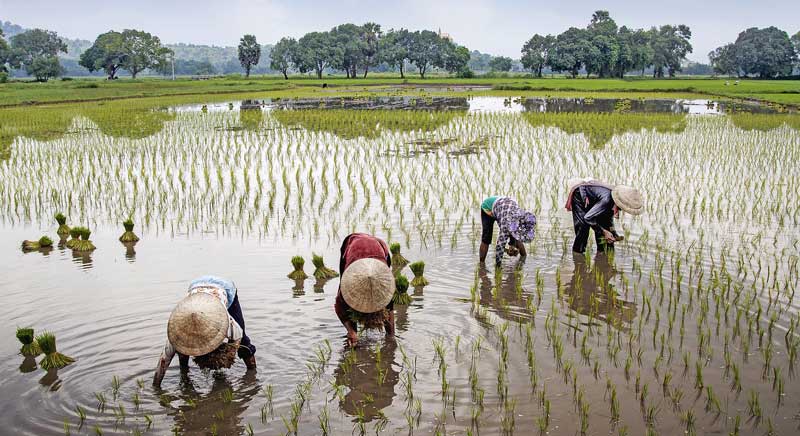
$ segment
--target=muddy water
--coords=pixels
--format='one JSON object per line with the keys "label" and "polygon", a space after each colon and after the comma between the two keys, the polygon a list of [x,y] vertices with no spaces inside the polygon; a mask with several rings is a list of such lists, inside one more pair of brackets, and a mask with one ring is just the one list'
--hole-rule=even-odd
{"label": "muddy water", "polygon": [[[780,434],[796,433],[799,402],[784,336],[798,313],[790,289],[797,287],[798,199],[790,197],[799,169],[790,161],[800,154],[800,133],[786,126],[764,132],[743,130],[722,117],[690,117],[682,130],[666,133],[638,129],[615,134],[603,151],[592,151],[584,137],[530,124],[516,115],[477,111],[427,131],[384,131],[375,139],[343,139],[324,131],[282,126],[266,112],[255,128],[231,131],[218,127],[238,123],[238,112],[183,112],[154,136],[135,140],[109,137],[90,129],[48,142],[19,138],[8,161],[0,163],[5,188],[0,209],[0,241],[3,278],[0,289],[2,409],[0,423],[14,434],[64,434],[65,419],[72,434],[172,433],[199,434],[285,433],[297,414],[297,434],[322,434],[320,417],[328,416],[329,434],[389,433],[492,434],[537,432],[549,403],[548,433],[573,434],[581,431],[580,404],[586,409],[587,433],[676,434],[686,430],[689,410],[697,433],[729,433],[740,415],[742,434],[762,434],[772,425]],[[425,260],[429,286],[412,290],[414,303],[397,309],[398,338],[388,341],[378,332],[366,332],[355,351],[345,346],[344,332],[332,309],[338,281],[296,283],[288,278],[290,256],[318,252],[335,267],[339,241],[354,228],[402,242],[405,257]],[[165,340],[167,316],[191,279],[210,272],[236,281],[249,335],[257,347],[258,372],[248,373],[241,362],[221,374],[192,369],[182,376],[175,361],[159,390],[151,386],[152,371]],[[588,172],[641,186],[648,196],[648,215],[621,218],[627,237],[613,257],[571,255],[571,219],[562,209],[566,178]],[[499,271],[477,266],[477,201],[504,186],[539,217],[538,235],[523,263],[508,258]],[[62,208],[71,218],[91,225],[97,250],[89,256],[74,255],[68,248],[22,254],[18,241],[56,232],[49,216]],[[56,333],[59,350],[78,361],[57,372],[46,373],[21,357],[12,331],[20,325]],[[182,190],[177,166],[202,172],[202,164],[215,168],[201,191]],[[141,241],[131,248],[118,242],[123,205],[131,207]],[[726,196],[703,190],[710,183],[745,200],[745,215]],[[740,391],[724,361],[725,349],[738,368]],[[762,418],[750,418],[752,392],[758,394]],[[470,154],[453,153],[480,139],[487,143]],[[21,165],[44,178],[26,179],[12,169]],[[74,153],[87,156],[82,167],[63,164]],[[51,190],[59,186],[76,193],[71,202]],[[778,393],[772,368],[779,368],[784,395]],[[683,156],[661,164],[666,149]],[[611,388],[616,391],[618,416],[612,416]],[[695,362],[703,367],[703,381],[698,389]],[[392,175],[390,181],[371,182],[377,173]],[[216,161],[223,162],[222,181],[216,181]],[[263,194],[252,188],[257,177],[263,180]],[[85,409],[86,419],[81,425],[75,407]],[[270,191],[275,191],[275,207],[267,206]],[[116,393],[111,380],[116,375],[122,383]],[[773,352],[765,371],[764,349]],[[709,386],[721,409],[709,402]],[[702,160],[722,153],[711,166]],[[164,205],[145,200],[165,196]],[[198,160],[177,156],[183,149]],[[323,197],[323,181],[332,192]],[[676,313],[672,330],[668,314]]]}

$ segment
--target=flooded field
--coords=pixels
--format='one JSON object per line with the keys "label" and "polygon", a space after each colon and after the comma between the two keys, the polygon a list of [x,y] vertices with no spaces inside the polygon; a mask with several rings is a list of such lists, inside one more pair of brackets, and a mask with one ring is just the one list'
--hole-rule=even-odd
{"label": "flooded field", "polygon": [[[0,258],[4,273],[0,288],[1,426],[22,435],[220,434],[593,434],[796,434],[800,428],[800,390],[795,373],[800,342],[797,290],[800,227],[800,116],[768,110],[743,110],[708,101],[608,102],[565,101],[461,97],[418,100],[416,110],[400,110],[393,100],[343,105],[339,102],[215,102],[158,106],[132,103],[0,110]],[[429,286],[414,289],[412,304],[397,307],[397,339],[389,342],[378,332],[367,332],[351,350],[333,309],[338,281],[288,280],[291,256],[304,255],[308,273],[312,251],[337,266],[340,241],[351,231],[364,231],[401,244],[404,257],[425,261]],[[151,386],[152,374],[164,345],[168,315],[194,277],[212,273],[236,281],[249,335],[257,348],[258,373],[247,373],[241,360],[224,373],[192,369],[182,378],[175,361],[158,390]],[[613,255],[572,255],[572,218],[564,209],[568,178],[586,176],[639,187],[646,196],[645,214],[618,220],[626,238]],[[479,266],[480,200],[494,194],[510,195],[538,216],[537,234],[525,261],[506,257],[501,268]],[[28,326],[57,335],[59,351],[77,360],[62,370],[43,371],[36,360],[22,358],[14,330]],[[56,214],[62,212],[70,225],[88,226],[96,251],[82,255],[58,244]],[[24,253],[19,242],[46,235],[56,240],[54,248]],[[141,240],[133,245],[118,242],[130,217]]]}

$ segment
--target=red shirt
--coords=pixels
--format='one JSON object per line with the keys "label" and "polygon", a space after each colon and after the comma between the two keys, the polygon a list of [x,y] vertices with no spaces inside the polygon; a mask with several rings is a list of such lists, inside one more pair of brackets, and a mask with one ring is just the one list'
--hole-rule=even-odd
{"label": "red shirt", "polygon": [[[345,238],[340,250],[340,264],[339,268],[340,276],[343,275],[345,270],[354,262],[361,259],[371,258],[381,260],[391,267],[391,259],[389,250],[386,242],[374,236],[363,233],[353,233]],[[337,315],[342,322],[348,320],[347,315],[347,311],[351,307],[346,303],[339,289],[334,307]],[[392,309],[392,303],[390,302],[387,308]]]}

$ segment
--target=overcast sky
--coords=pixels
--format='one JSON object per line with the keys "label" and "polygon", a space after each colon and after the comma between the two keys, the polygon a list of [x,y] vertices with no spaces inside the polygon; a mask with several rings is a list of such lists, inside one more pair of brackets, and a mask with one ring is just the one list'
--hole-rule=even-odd
{"label": "overcast sky", "polygon": [[451,34],[458,43],[479,51],[518,58],[521,46],[533,33],[556,34],[571,26],[585,27],[595,9],[607,9],[618,24],[636,28],[665,24],[687,24],[692,28],[694,52],[688,58],[707,63],[707,53],[721,44],[732,41],[741,30],[750,27],[776,26],[792,34],[800,30],[800,0],[763,0],[756,2],[709,0],[638,1],[608,0],[602,3],[579,0],[566,1],[470,0],[412,0],[376,1],[341,0],[327,1],[299,0],[90,0],[82,1],[46,0],[0,0],[0,19],[31,28],[38,27],[54,30],[66,37],[92,40],[100,33],[113,29],[136,28],[156,34],[166,43],[182,42],[203,44],[236,45],[240,36],[245,33],[255,34],[261,43],[273,43],[283,36],[298,37],[309,31],[324,30],[344,22],[360,23],[371,21],[381,24],[383,28],[438,29]]}

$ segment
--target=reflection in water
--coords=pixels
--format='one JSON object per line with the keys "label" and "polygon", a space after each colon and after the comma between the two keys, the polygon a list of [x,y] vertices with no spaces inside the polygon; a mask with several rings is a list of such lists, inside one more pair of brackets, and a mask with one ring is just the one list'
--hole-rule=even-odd
{"label": "reflection in water", "polygon": [[368,422],[381,416],[381,411],[392,404],[395,393],[395,387],[399,380],[399,372],[394,369],[397,344],[392,339],[371,347],[363,347],[347,348],[343,354],[339,365],[334,371],[335,383],[349,389],[340,402],[340,409],[346,414]]}
{"label": "reflection in water", "polygon": [[19,371],[22,373],[29,373],[34,371],[38,368],[37,363],[35,357],[31,356],[25,356],[22,362],[19,367]]}
{"label": "reflection in water", "polygon": [[612,279],[617,275],[617,271],[609,256],[604,253],[599,253],[595,256],[593,265],[589,263],[584,255],[573,253],[574,268],[573,274],[566,286],[564,298],[572,310],[593,319],[597,319],[621,329],[632,322],[636,315],[636,304],[622,299],[612,283]]}
{"label": "reflection in water", "polygon": [[126,250],[125,255],[125,259],[130,263],[131,263],[135,262],[136,254],[135,247],[137,243],[138,242],[122,242],[123,246],[125,246]]}
{"label": "reflection in water", "polygon": [[297,298],[305,295],[305,286],[304,288],[305,279],[296,279],[294,280],[295,284],[292,288],[294,298]]}
{"label": "reflection in water", "polygon": [[[206,434],[235,435],[244,434],[245,428],[242,418],[253,398],[258,394],[260,389],[254,371],[246,372],[242,380],[242,387],[236,391],[221,371],[212,373],[212,382],[209,392],[205,394],[198,392],[190,378],[188,372],[183,371],[181,375],[179,399],[184,403],[176,408],[170,404],[164,404],[168,409],[167,414],[173,417],[175,423],[174,428],[182,434]],[[216,429],[216,434],[211,430]]]}
{"label": "reflection in water", "polygon": [[464,115],[465,111],[392,110],[373,109],[369,110],[333,109],[283,110],[276,109],[271,112],[272,116],[279,122],[287,127],[301,127],[312,132],[328,132],[345,139],[351,139],[359,137],[372,138],[378,137],[383,129],[404,132],[417,130],[424,131],[432,131],[448,123],[456,117]]}
{"label": "reflection in water", "polygon": [[478,269],[479,283],[480,304],[485,307],[492,307],[497,315],[503,319],[515,322],[525,322],[530,320],[535,297],[529,292],[525,291],[522,285],[523,278],[520,269],[524,264],[519,262],[513,274],[507,274],[504,281],[503,270],[499,268],[495,270],[495,274],[491,278],[485,264],[480,264]]}
{"label": "reflection in water", "polygon": [[614,136],[629,132],[639,132],[644,129],[651,130],[661,133],[679,133],[684,131],[686,127],[686,116],[682,114],[652,113],[643,114],[639,113],[560,113],[538,112],[524,112],[523,116],[533,127],[555,127],[569,134],[575,134],[582,133],[588,141],[591,149],[602,149]]}
{"label": "reflection in water", "polygon": [[322,279],[316,279],[315,283],[314,284],[314,292],[317,293],[324,293],[324,286],[332,279],[324,278]]}
{"label": "reflection in water", "polygon": [[54,392],[60,389],[62,382],[58,376],[58,369],[52,368],[54,369],[47,370],[46,374],[38,381],[41,385],[49,388],[49,390]]}
{"label": "reflection in water", "polygon": [[90,269],[92,266],[92,261],[91,252],[81,252],[74,250],[72,250],[73,263],[80,265],[81,269]]}

